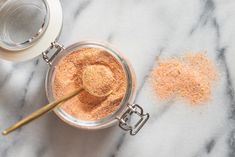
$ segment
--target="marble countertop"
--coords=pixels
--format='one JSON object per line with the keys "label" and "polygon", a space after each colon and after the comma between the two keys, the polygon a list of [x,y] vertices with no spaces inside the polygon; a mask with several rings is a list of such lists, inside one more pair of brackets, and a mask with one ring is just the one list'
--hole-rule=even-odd
{"label": "marble countertop", "polygon": [[[150,120],[137,136],[131,136],[121,130],[117,126],[97,131],[78,130],[64,123],[51,113],[20,129],[6,137],[0,136],[0,157],[7,157],[94,157],[210,157],[235,157],[235,99],[234,95],[235,83],[235,1],[231,0],[127,0],[75,0],[71,1],[61,0],[64,16],[64,26],[59,41],[65,45],[71,44],[78,41],[89,39],[110,42],[121,50],[128,58],[134,67],[137,77],[137,96],[135,102],[143,106],[151,116]],[[220,76],[213,89],[211,101],[201,105],[193,106],[178,101],[162,102],[156,99],[152,93],[148,78],[155,62],[160,56],[177,56],[187,51],[206,51],[209,58],[216,63]],[[30,61],[19,63],[11,63],[0,59],[0,131],[43,105],[47,103],[44,87],[45,76],[48,67],[40,56]]]}

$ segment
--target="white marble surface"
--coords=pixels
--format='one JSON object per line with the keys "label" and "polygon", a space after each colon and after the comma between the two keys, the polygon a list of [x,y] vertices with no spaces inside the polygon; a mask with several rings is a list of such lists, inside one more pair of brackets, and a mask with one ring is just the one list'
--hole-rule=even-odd
{"label": "white marble surface", "polygon": [[[117,127],[96,131],[86,131],[73,128],[63,123],[52,113],[43,117],[6,137],[0,136],[0,157],[7,157],[94,157],[207,157],[235,157],[235,99],[234,95],[235,81],[235,0],[111,0],[72,0],[61,0],[64,16],[64,25],[60,41],[66,45],[86,39],[90,39],[110,42],[124,52],[131,62],[136,72],[138,92],[136,102],[140,104],[151,114],[151,118],[145,127],[141,130],[139,134],[133,137],[126,134]],[[179,55],[186,51],[206,51],[208,55],[217,65],[220,77],[213,87],[212,99],[207,103],[193,107],[178,100],[167,102],[163,102],[154,97],[148,80],[148,76],[155,62],[159,56],[170,56]],[[11,63],[0,59],[0,131],[27,115],[47,102],[44,89],[44,83],[47,66],[40,56],[36,59],[22,63]]]}

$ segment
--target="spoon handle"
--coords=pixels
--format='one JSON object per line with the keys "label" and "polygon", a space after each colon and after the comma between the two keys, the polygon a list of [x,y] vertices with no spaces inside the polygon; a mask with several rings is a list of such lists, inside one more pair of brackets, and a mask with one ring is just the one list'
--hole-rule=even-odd
{"label": "spoon handle", "polygon": [[75,96],[83,90],[83,88],[79,88],[81,89],[78,89],[70,93],[69,94],[62,97],[50,103],[35,111],[26,117],[19,121],[3,131],[2,134],[2,135],[6,135],[20,127],[32,121],[45,114],[46,113],[47,113],[55,108],[69,99]]}

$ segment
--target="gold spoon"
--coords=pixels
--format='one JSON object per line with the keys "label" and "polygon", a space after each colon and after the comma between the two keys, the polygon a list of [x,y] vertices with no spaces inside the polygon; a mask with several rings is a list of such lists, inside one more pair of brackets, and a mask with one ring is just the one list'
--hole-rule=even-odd
{"label": "gold spoon", "polygon": [[75,96],[84,90],[85,90],[91,94],[98,97],[104,97],[110,95],[112,92],[112,85],[114,81],[113,75],[111,70],[106,67],[102,65],[93,65],[89,66],[84,69],[82,78],[83,82],[83,87],[78,89],[50,103],[35,111],[26,117],[11,126],[3,131],[1,135],[6,135],[20,127],[34,120],[57,107],[66,101]]}

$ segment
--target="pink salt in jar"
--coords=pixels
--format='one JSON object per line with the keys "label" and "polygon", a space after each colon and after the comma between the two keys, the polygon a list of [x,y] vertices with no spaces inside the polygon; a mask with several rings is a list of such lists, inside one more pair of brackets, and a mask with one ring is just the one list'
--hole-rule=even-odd
{"label": "pink salt in jar", "polygon": [[[55,74],[55,68],[58,64],[60,60],[67,55],[68,55],[76,50],[83,48],[96,48],[101,49],[105,51],[115,58],[122,67],[124,72],[127,84],[126,91],[122,100],[117,110],[111,114],[101,119],[97,120],[90,121],[86,120],[81,120],[67,113],[61,108],[56,108],[54,111],[63,121],[75,127],[79,128],[88,129],[93,129],[91,130],[105,128],[118,124],[123,129],[130,132],[131,135],[135,135],[142,127],[149,118],[149,114],[143,113],[143,108],[138,105],[133,103],[135,97],[136,89],[136,79],[135,74],[132,67],[127,60],[123,57],[119,51],[113,48],[110,44],[91,41],[84,41],[77,43],[73,44],[64,49],[54,57],[54,59],[49,62],[51,66],[48,72],[46,82],[46,92],[48,99],[50,102],[54,100],[53,91],[53,78]],[[130,118],[134,113],[138,119],[135,124],[131,124]],[[44,58],[48,58],[45,56],[48,51],[44,54]]]}

